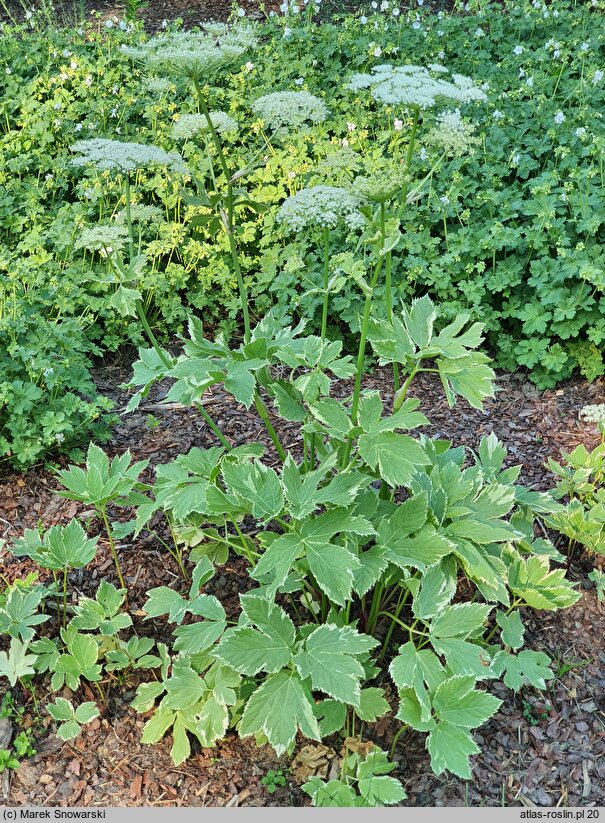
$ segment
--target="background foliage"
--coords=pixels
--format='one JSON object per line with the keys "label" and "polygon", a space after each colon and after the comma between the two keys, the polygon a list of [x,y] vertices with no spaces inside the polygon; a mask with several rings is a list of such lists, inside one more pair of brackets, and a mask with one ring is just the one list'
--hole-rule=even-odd
{"label": "background foliage", "polygon": [[[600,348],[605,335],[603,224],[605,220],[603,162],[605,85],[602,72],[605,21],[599,3],[558,3],[556,8],[514,2],[496,11],[488,3],[451,16],[419,8],[406,16],[371,10],[308,30],[309,22],[275,17],[264,23],[262,44],[241,71],[218,78],[212,100],[240,123],[240,132],[226,137],[231,157],[244,167],[253,159],[258,165],[247,177],[249,196],[269,209],[246,214],[237,231],[245,279],[257,319],[274,303],[320,321],[322,263],[312,240],[289,236],[275,224],[275,212],[284,198],[305,186],[327,182],[345,186],[389,157],[403,159],[410,127],[405,111],[388,109],[343,87],[351,71],[364,71],[379,63],[442,63],[485,84],[488,101],[471,110],[481,141],[472,155],[444,161],[415,204],[404,212],[402,238],[393,253],[393,289],[405,299],[427,293],[444,304],[446,319],[465,309],[486,323],[489,343],[501,368],[527,367],[538,387],[552,386],[578,367],[590,380],[605,371]],[[138,43],[145,35],[133,25],[57,30],[34,18],[22,25],[4,28],[0,44],[0,268],[0,333],[5,354],[0,364],[0,451],[24,465],[73,437],[78,426],[97,417],[100,408],[86,370],[93,352],[114,350],[125,340],[139,341],[138,323],[121,316],[109,299],[107,260],[77,246],[85,227],[123,222],[122,188],[103,173],[77,173],[69,164],[69,146],[81,137],[108,136],[155,144],[168,150],[181,149],[192,166],[203,168],[205,150],[191,140],[183,147],[170,136],[174,121],[195,104],[185,83],[153,83],[122,54],[120,45]],[[139,286],[155,330],[167,336],[179,331],[189,308],[233,332],[238,301],[227,242],[198,220],[199,208],[185,203],[178,178],[151,169],[136,174],[135,202],[158,207],[154,218],[139,224],[140,245],[150,261]],[[249,109],[251,101],[274,89],[307,90],[323,99],[331,114],[326,122],[283,136],[265,131]],[[332,334],[356,333],[362,303],[354,282],[347,279],[332,300]],[[27,328],[33,317],[43,320],[36,346],[49,357],[32,368],[27,353],[33,337]],[[413,177],[421,179],[436,157],[428,145],[414,160]],[[344,235],[334,237],[332,272],[348,265],[339,254],[349,248]],[[7,408],[19,404],[22,424],[16,424]],[[43,373],[55,369],[51,386]]]}

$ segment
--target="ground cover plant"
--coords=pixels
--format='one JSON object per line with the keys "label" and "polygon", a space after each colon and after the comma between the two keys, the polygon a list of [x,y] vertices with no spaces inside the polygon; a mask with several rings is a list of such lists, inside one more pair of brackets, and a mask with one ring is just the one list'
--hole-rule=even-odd
{"label": "ground cover plant", "polygon": [[[184,327],[188,311],[201,312],[231,335],[249,314],[253,322],[271,308],[307,321],[309,329],[344,341],[344,352],[355,351],[364,298],[356,283],[368,259],[363,224],[351,212],[333,225],[306,232],[281,209],[287,197],[320,186],[343,189],[362,201],[358,209],[384,206],[386,232],[392,240],[385,276],[374,291],[375,312],[388,318],[394,301],[428,294],[441,305],[444,322],[466,311],[486,324],[487,341],[500,367],[525,367],[539,387],[550,386],[579,369],[591,379],[604,372],[600,348],[604,329],[602,287],[603,14],[600,3],[548,5],[537,2],[496,6],[469,3],[455,15],[435,14],[424,5],[405,15],[390,3],[315,26],[312,3],[299,15],[292,8],[258,26],[245,58],[201,81],[229,159],[232,204],[239,217],[231,230],[221,230],[208,169],[213,161],[222,198],[229,186],[197,95],[185,76],[154,73],[163,55],[149,52],[144,34],[133,22],[59,31],[33,15],[21,25],[5,25],[0,45],[2,192],[0,215],[3,356],[0,376],[2,457],[24,467],[50,451],[66,448],[108,411],[89,378],[91,357],[141,338],[141,307],[155,336],[167,338]],[[453,82],[458,71],[470,76],[485,98],[471,103],[449,96],[433,107],[430,97],[403,104],[392,88],[404,88],[408,65],[422,66],[427,82]],[[75,166],[72,146],[88,137],[154,146],[155,154],[133,160],[126,178],[113,167]],[[163,47],[177,48],[180,34],[169,25]],[[245,282],[249,302],[243,315],[238,278]],[[371,76],[375,77],[351,87],[352,74]],[[382,65],[393,66],[393,77],[379,77]],[[230,241],[238,241],[238,275]],[[119,269],[127,255],[130,272]]]}

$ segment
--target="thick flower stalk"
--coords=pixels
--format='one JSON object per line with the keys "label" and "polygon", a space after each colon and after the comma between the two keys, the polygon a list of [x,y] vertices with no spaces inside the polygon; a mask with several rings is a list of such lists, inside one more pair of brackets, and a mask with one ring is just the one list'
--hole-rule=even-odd
{"label": "thick flower stalk", "polygon": [[309,227],[318,226],[323,229],[323,300],[321,330],[321,338],[326,339],[329,301],[330,231],[342,222],[353,228],[360,228],[364,223],[364,219],[359,210],[360,200],[347,189],[323,185],[320,185],[303,190],[287,198],[277,212],[277,221],[283,223],[290,231],[299,232]]}

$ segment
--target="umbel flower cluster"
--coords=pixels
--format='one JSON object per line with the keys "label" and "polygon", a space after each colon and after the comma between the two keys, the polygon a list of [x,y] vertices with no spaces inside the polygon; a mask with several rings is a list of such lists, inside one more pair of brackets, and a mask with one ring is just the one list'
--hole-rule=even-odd
{"label": "umbel flower cluster", "polygon": [[145,64],[149,70],[200,79],[216,70],[232,63],[258,44],[255,28],[249,24],[232,27],[221,24],[209,24],[204,24],[204,30],[197,32],[172,32],[157,35],[138,47],[123,47],[124,54]]}
{"label": "umbel flower cluster", "polygon": [[[210,130],[206,117],[202,114],[195,113],[182,115],[175,123],[172,130],[172,135],[175,140],[185,140],[193,138],[197,134]],[[222,111],[210,111],[209,117],[216,132],[221,135],[236,132],[238,129],[238,123],[226,113]]]}
{"label": "umbel flower cluster", "polygon": [[453,74],[450,79],[444,79],[446,68],[434,64],[428,68],[412,65],[392,66],[387,64],[374,67],[371,74],[354,74],[347,87],[354,91],[369,89],[376,100],[385,104],[411,106],[423,109],[433,107],[439,99],[465,102],[485,100],[486,96],[482,90],[474,84],[471,79],[463,75]]}
{"label": "umbel flower cluster", "polygon": [[316,124],[325,121],[328,114],[328,110],[323,101],[310,93],[306,92],[281,91],[268,94],[257,99],[251,106],[253,112],[264,121],[265,126],[276,131],[300,126],[307,122]]}
{"label": "umbel flower cluster", "polygon": [[119,225],[110,226],[106,225],[97,225],[83,230],[74,245],[74,249],[84,249],[92,252],[96,251],[106,254],[123,250],[128,234],[124,227]]}
{"label": "umbel flower cluster", "polygon": [[585,421],[595,423],[599,425],[605,425],[605,404],[599,404],[597,405],[587,405],[582,408],[581,415]]}
{"label": "umbel flower cluster", "polygon": [[[159,207],[145,204],[131,204],[130,215],[131,223],[144,225],[157,224],[164,222],[164,215],[162,211]],[[127,217],[126,210],[123,209],[115,214],[115,224],[119,226],[127,225]]]}
{"label": "umbel flower cluster", "polygon": [[187,171],[181,156],[177,153],[168,153],[159,147],[131,142],[120,141],[103,138],[92,138],[87,140],[78,141],[71,146],[71,150],[77,155],[71,161],[73,165],[78,166],[92,165],[99,170],[103,171],[107,170],[127,173],[140,168],[145,168],[153,166],[164,166],[178,172]]}
{"label": "umbel flower cluster", "polygon": [[355,179],[355,190],[365,199],[378,203],[383,203],[393,198],[403,189],[406,176],[404,168],[399,164],[393,162],[374,170],[366,176],[360,176]]}
{"label": "umbel flower cluster", "polygon": [[363,223],[363,218],[359,210],[359,199],[349,191],[343,188],[324,185],[319,185],[305,189],[287,198],[277,212],[277,221],[286,225],[290,230],[298,232],[310,226],[320,226],[328,228],[333,228],[343,221],[352,228],[360,227]]}
{"label": "umbel flower cluster", "polygon": [[445,111],[436,116],[436,123],[426,136],[426,142],[451,156],[460,157],[472,150],[472,147],[480,142],[478,138],[474,136],[474,125],[463,120],[460,111],[457,109],[453,111]]}

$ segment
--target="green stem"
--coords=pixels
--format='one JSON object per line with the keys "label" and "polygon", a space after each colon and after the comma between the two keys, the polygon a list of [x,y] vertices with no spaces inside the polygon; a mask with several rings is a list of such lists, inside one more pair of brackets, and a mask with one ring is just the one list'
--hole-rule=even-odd
{"label": "green stem", "polygon": [[244,343],[249,343],[251,335],[251,328],[249,311],[247,290],[244,282],[235,239],[233,232],[232,227],[228,227],[227,233],[232,259],[238,285],[244,325]]}
{"label": "green stem", "polygon": [[160,345],[148,322],[143,305],[142,300],[137,300],[136,305],[137,316],[151,344],[159,358],[167,370],[171,370],[174,365],[170,358]]}
{"label": "green stem", "polygon": [[329,280],[329,262],[330,240],[330,230],[327,225],[324,229],[324,249],[323,282],[323,290],[324,288],[322,315],[321,330],[321,336],[322,340],[326,340],[328,318],[329,296],[328,290]]}
{"label": "green stem", "polygon": [[155,532],[157,538],[167,550],[177,563],[181,572],[187,582],[189,580],[189,576],[184,566],[182,559],[182,553],[177,542],[175,533],[171,523],[166,515],[166,519],[173,542],[175,548],[172,548]]}
{"label": "green stem", "polygon": [[370,285],[370,293],[366,296],[360,334],[360,339],[358,351],[354,390],[351,409],[351,419],[354,425],[357,423],[357,418],[363,369],[365,358],[367,335],[369,324],[373,293],[372,293],[378,279],[382,265],[382,256],[377,263]]}
{"label": "green stem", "polygon": [[[376,264],[375,270],[370,283],[370,292],[366,295],[363,315],[361,327],[353,395],[351,409],[351,420],[354,426],[357,424],[357,420],[363,369],[365,360],[365,356],[367,337],[372,301],[373,291],[380,273],[382,265],[382,255]],[[349,436],[343,450],[341,462],[341,468],[347,467],[352,447],[353,438]]]}
{"label": "green stem", "polygon": [[257,389],[254,395],[255,405],[259,415],[263,421],[268,433],[281,460],[285,461],[286,457],[286,453],[272,424],[270,420],[267,408]]}
{"label": "green stem", "polygon": [[384,586],[380,581],[375,587],[366,626],[366,632],[371,635],[374,633],[377,616],[380,610],[382,597],[384,590]]}
{"label": "green stem", "polygon": [[129,251],[130,263],[132,264],[134,257],[134,241],[132,221],[131,208],[130,177],[129,173],[127,172],[124,178],[124,192],[126,217],[129,239]]}
{"label": "green stem", "polygon": [[67,622],[67,566],[63,571],[63,625],[66,626]]}
{"label": "green stem", "polygon": [[254,558],[250,553],[247,541],[238,524],[234,517],[229,517],[234,527],[241,542],[242,548],[251,566],[255,566],[255,562]]}
{"label": "green stem", "polygon": [[212,121],[198,78],[194,76],[193,80],[197,95],[199,106],[206,120],[210,134],[215,145],[219,162],[226,180],[227,190],[226,198],[227,210],[223,217],[223,223],[227,236],[231,255],[237,280],[241,303],[244,326],[244,342],[248,343],[250,339],[250,321],[247,292],[243,278],[234,233],[234,203],[232,179],[220,139]]}
{"label": "green stem", "polygon": [[389,754],[389,760],[392,761],[398,741],[401,735],[408,727],[407,725],[403,725],[397,732],[394,737],[391,748]]}
{"label": "green stem", "polygon": [[111,530],[107,515],[105,505],[100,510],[100,511],[105,528],[118,577],[120,583],[120,587],[126,590],[127,588],[123,578],[113,538],[111,534]]}
{"label": "green stem", "polygon": [[205,409],[201,402],[196,404],[197,409],[209,427],[213,432],[227,451],[231,451],[232,447],[218,426],[213,420],[209,413]]}
{"label": "green stem", "polygon": [[[390,250],[385,257],[385,295],[386,313],[388,322],[392,324],[393,312],[392,283],[392,253]],[[381,231],[382,242],[383,248],[386,238],[386,226],[385,205],[383,201],[380,205]],[[394,362],[392,365],[393,372],[394,392],[396,393],[399,388],[399,371],[398,364]]]}
{"label": "green stem", "polygon": [[[377,662],[381,663],[387,652],[389,643],[396,624],[395,621],[391,621],[387,630],[382,646],[381,653]],[[398,620],[407,600],[409,591],[409,590],[402,588],[400,593],[398,602],[394,614]]]}

